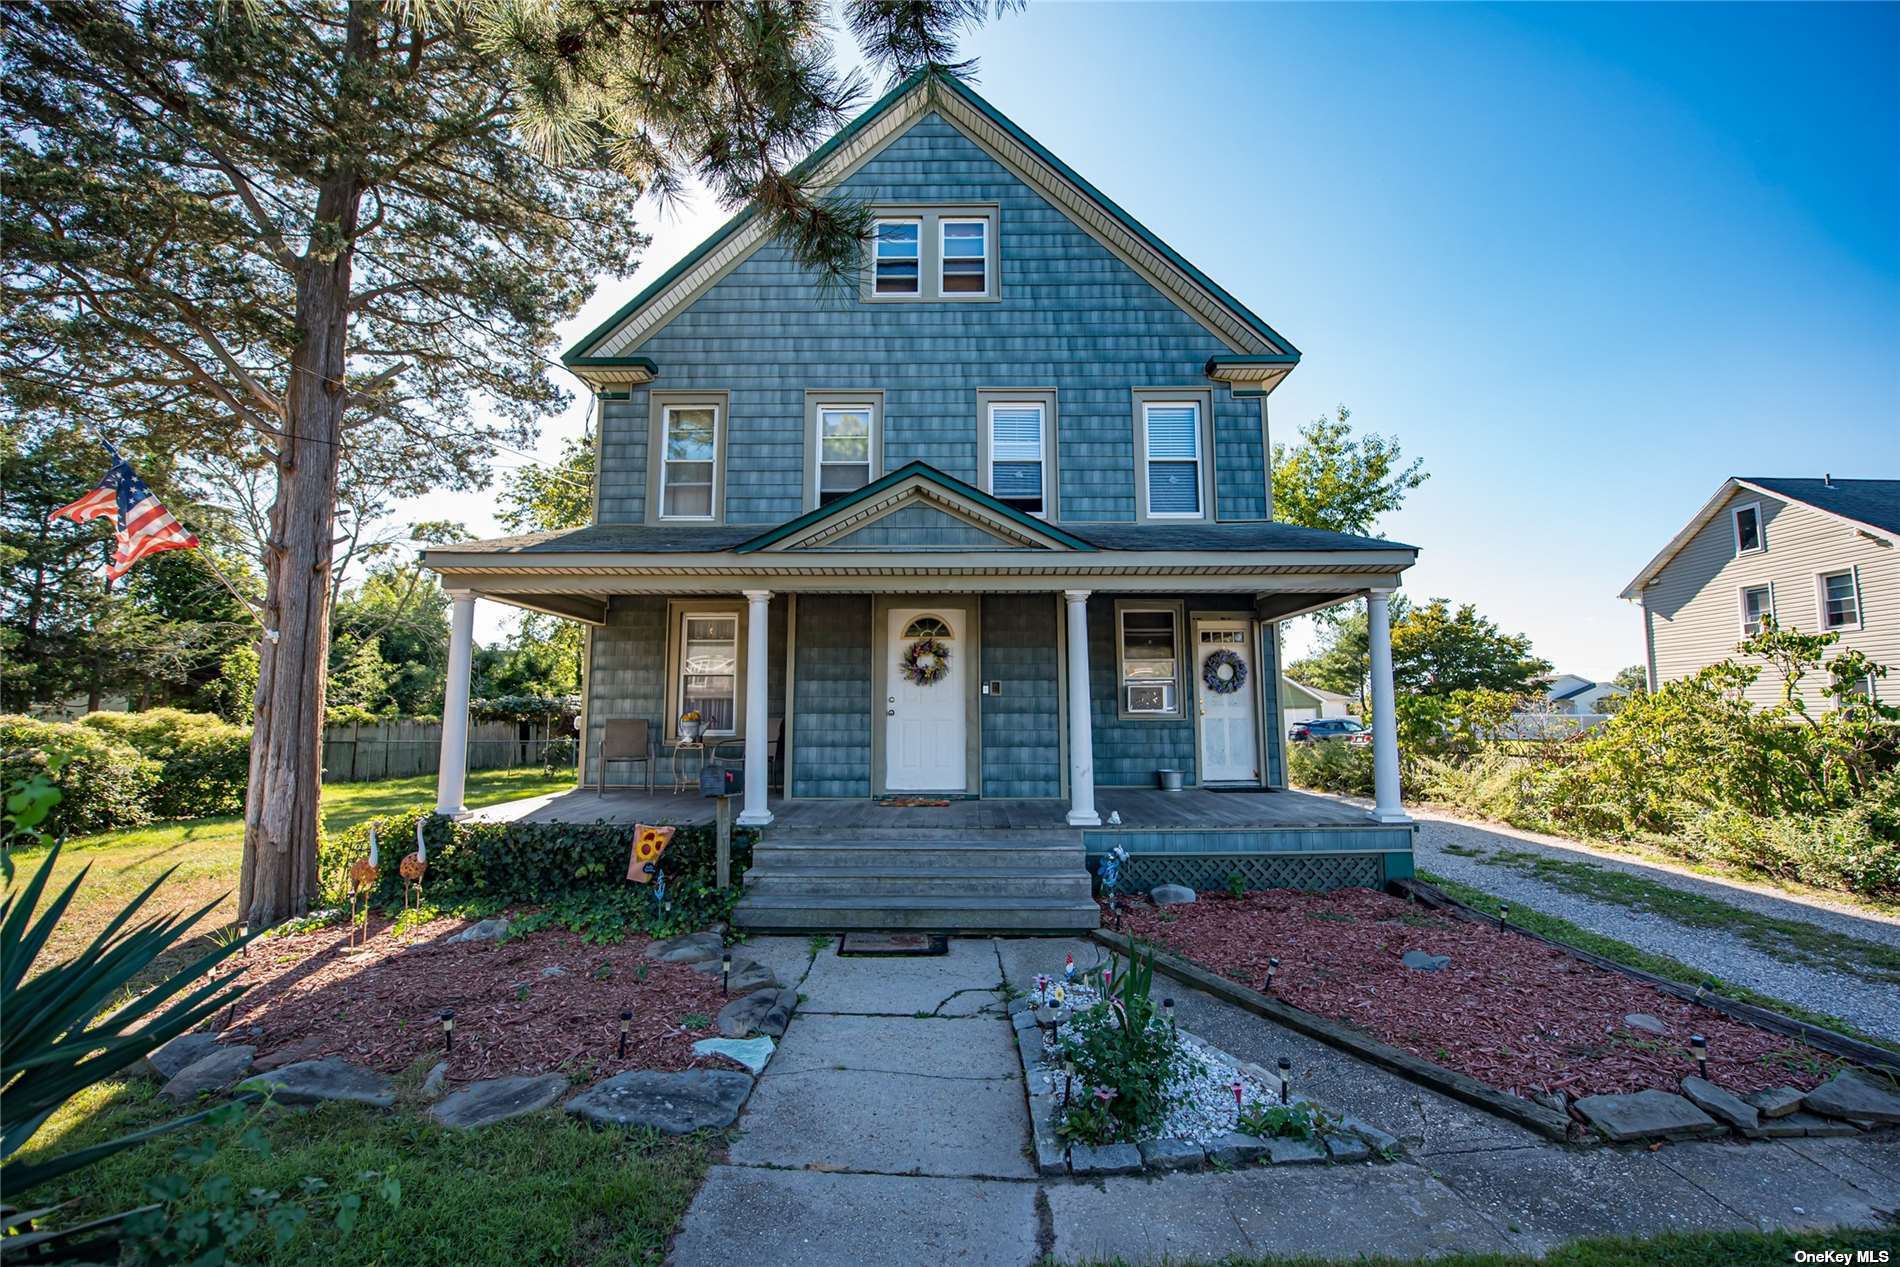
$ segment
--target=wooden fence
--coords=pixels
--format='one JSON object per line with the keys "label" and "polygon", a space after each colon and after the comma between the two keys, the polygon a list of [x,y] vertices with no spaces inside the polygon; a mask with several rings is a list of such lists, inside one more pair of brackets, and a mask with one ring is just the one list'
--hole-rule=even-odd
{"label": "wooden fence", "polygon": [[[439,770],[442,727],[440,722],[398,721],[366,725],[339,725],[326,728],[324,746],[324,781],[329,782],[368,781],[432,774]],[[571,743],[573,735],[545,722],[505,721],[479,721],[470,724],[466,766],[470,770],[541,767],[549,744]],[[572,767],[571,751],[561,764]]]}

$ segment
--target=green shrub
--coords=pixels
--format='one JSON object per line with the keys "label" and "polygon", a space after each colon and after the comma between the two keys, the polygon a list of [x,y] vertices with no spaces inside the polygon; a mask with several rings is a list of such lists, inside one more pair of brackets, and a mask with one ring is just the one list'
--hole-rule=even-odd
{"label": "green shrub", "polygon": [[403,891],[396,864],[415,849],[417,823],[421,821],[429,854],[424,896],[432,905],[489,908],[530,904],[544,909],[517,925],[524,931],[554,923],[600,940],[615,940],[633,930],[665,935],[724,918],[739,895],[737,880],[750,864],[752,832],[734,831],[731,854],[732,887],[716,889],[716,834],[711,826],[681,827],[662,859],[666,907],[656,905],[651,888],[626,881],[633,834],[632,825],[544,823],[457,822],[421,808],[362,824],[324,841],[319,858],[325,902],[345,905],[344,872],[351,860],[367,856],[369,827],[377,829],[382,873],[374,904],[399,907]]}
{"label": "green shrub", "polygon": [[248,777],[251,730],[210,715],[163,708],[132,713],[96,712],[81,718],[79,724],[112,736],[160,764],[161,776],[151,804],[152,815],[163,820],[241,814]]}
{"label": "green shrub", "polygon": [[93,729],[71,723],[43,721],[19,715],[0,716],[0,783],[12,784],[46,771],[62,796],[40,828],[50,836],[83,835],[114,829],[143,826],[152,820],[150,802],[161,775],[160,765],[140,755],[132,746]]}
{"label": "green shrub", "polygon": [[1088,1143],[1105,1143],[1114,1139],[1135,1140],[1153,1136],[1175,1101],[1180,1050],[1173,1026],[1159,1018],[1151,996],[1155,953],[1150,947],[1144,957],[1138,943],[1124,970],[1116,973],[1104,999],[1073,1018],[1059,1048],[1062,1061],[1072,1065],[1087,1091],[1071,1099],[1057,1128],[1059,1134]]}
{"label": "green shrub", "polygon": [[1320,791],[1347,794],[1372,795],[1374,791],[1373,758],[1370,745],[1356,745],[1334,740],[1289,745],[1289,777],[1292,784]]}

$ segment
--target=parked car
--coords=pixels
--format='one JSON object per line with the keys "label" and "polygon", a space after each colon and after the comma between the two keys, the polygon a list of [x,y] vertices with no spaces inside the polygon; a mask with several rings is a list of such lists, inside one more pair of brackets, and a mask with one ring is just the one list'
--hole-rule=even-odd
{"label": "parked car", "polygon": [[1352,745],[1369,745],[1372,740],[1371,731],[1365,724],[1355,718],[1319,718],[1294,723],[1289,731],[1289,739],[1295,743],[1342,740]]}

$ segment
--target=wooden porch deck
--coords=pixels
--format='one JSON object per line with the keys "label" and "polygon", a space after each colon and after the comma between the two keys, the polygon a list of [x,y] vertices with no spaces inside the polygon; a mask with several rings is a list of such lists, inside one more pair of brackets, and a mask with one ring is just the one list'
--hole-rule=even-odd
{"label": "wooden porch deck", "polygon": [[[1340,827],[1365,827],[1370,822],[1364,808],[1336,798],[1295,791],[1219,792],[1190,787],[1179,792],[1113,787],[1097,789],[1096,802],[1105,824],[1089,831],[1228,828],[1235,829]],[[1074,832],[1066,821],[1067,801],[1054,799],[957,799],[944,806],[895,806],[868,799],[773,799],[769,800],[776,827],[790,829],[892,830],[935,829],[991,831],[1041,830]],[[606,794],[579,789],[472,810],[470,820],[629,824],[640,822],[691,825],[712,822],[713,803],[695,794],[610,789]],[[1120,824],[1106,822],[1111,811],[1120,812]]]}

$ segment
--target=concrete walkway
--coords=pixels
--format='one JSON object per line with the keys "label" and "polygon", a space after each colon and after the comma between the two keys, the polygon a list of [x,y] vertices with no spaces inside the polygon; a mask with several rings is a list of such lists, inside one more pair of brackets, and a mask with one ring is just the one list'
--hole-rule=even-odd
{"label": "concrete walkway", "polygon": [[678,1267],[771,1263],[792,1267],[1028,1266],[1049,1254],[1061,1262],[1120,1257],[1134,1263],[1265,1253],[1418,1256],[1454,1249],[1540,1251],[1582,1235],[1689,1229],[1866,1226],[1900,1206],[1900,1138],[1670,1146],[1655,1153],[1568,1149],[1372,1068],[1219,1001],[1169,985],[1183,1025],[1238,1056],[1266,1064],[1289,1057],[1297,1084],[1403,1137],[1410,1155],[1398,1164],[1180,1174],[1158,1179],[1039,1179],[1032,1168],[1024,1087],[1003,1005],[1003,982],[1021,988],[1039,971],[1058,971],[1066,952],[1086,967],[1102,956],[1092,943],[1054,939],[956,939],[947,957],[887,959],[811,956],[804,938],[758,938],[746,948],[807,996],[745,1110],[727,1160],[713,1168],[685,1218],[671,1261]]}
{"label": "concrete walkway", "polygon": [[1791,921],[1889,950],[1900,950],[1900,920],[1884,914],[1733,881],[1710,878],[1649,861],[1610,854],[1565,839],[1413,809],[1420,824],[1414,848],[1418,868],[1655,953],[1671,957],[1731,982],[1812,1010],[1840,1017],[1869,1034],[1900,1041],[1900,1018],[1895,981],[1828,966],[1825,955],[1793,960],[1722,928],[1684,926],[1662,912],[1586,896],[1499,859],[1498,855],[1528,855],[1629,875],[1669,889],[1775,919]]}

